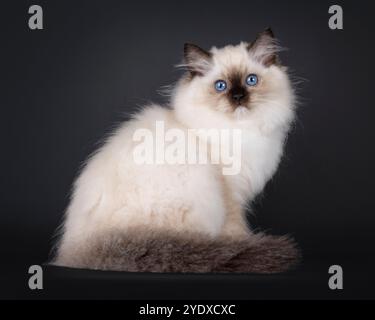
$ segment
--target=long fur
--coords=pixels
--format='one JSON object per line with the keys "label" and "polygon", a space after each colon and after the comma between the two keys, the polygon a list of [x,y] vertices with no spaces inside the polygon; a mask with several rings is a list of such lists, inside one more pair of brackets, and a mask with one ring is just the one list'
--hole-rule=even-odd
{"label": "long fur", "polygon": [[297,265],[300,255],[294,240],[286,236],[273,236],[260,233],[250,235],[241,239],[225,236],[213,239],[201,234],[181,234],[171,231],[161,231],[141,229],[133,229],[124,234],[120,231],[105,233],[88,240],[83,246],[79,246],[72,249],[66,261],[60,261],[59,264],[76,268],[87,268],[101,270],[109,270],[133,272],[206,273],[278,273],[283,272]]}
{"label": "long fur", "polygon": [[[294,91],[285,68],[279,62],[277,55],[278,48],[271,32],[267,30],[251,44],[243,42],[236,46],[230,45],[220,49],[214,47],[208,52],[193,45],[185,45],[185,58],[188,71],[176,84],[171,96],[169,109],[151,104],[117,129],[106,141],[101,148],[90,157],[75,182],[71,200],[61,232],[62,236],[56,247],[55,265],[111,270],[171,272],[279,272],[288,269],[297,259],[298,255],[292,241],[284,237],[274,237],[253,233],[246,221],[246,207],[264,187],[276,171],[281,158],[288,131],[295,117],[295,102]],[[167,130],[176,129],[184,133],[191,129],[241,130],[241,134],[241,154],[234,155],[241,167],[237,174],[223,175],[224,162],[218,164],[137,164],[133,156],[140,143],[134,137],[135,133],[146,129],[156,137],[156,123],[161,121]],[[214,85],[218,79],[226,80],[229,88],[224,92],[217,92]],[[259,84],[250,88],[245,81],[249,74],[258,74]],[[241,101],[234,100],[233,92],[240,90],[244,94]]]}

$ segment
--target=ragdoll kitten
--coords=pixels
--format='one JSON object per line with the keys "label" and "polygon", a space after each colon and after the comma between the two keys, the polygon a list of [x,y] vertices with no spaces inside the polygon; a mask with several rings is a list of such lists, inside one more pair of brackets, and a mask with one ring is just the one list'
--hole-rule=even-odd
{"label": "ragdoll kitten", "polygon": [[[293,90],[285,68],[280,64],[277,54],[279,49],[271,30],[267,28],[251,43],[243,42],[235,46],[230,45],[220,49],[213,47],[209,52],[191,44],[186,44],[184,49],[186,73],[173,89],[170,109],[155,105],[147,106],[131,120],[123,124],[88,161],[75,183],[71,202],[67,210],[53,265],[109,270],[168,272],[277,272],[286,270],[296,261],[298,254],[293,241],[286,237],[276,237],[252,232],[247,224],[245,214],[246,205],[262,190],[277,168],[282,155],[285,139],[295,114],[295,100]],[[139,129],[145,129],[155,134],[158,120],[166,129],[178,129],[185,133],[190,129],[201,129],[238,130],[241,134],[240,170],[235,174],[223,175],[222,164],[201,164],[135,163],[134,152],[140,141],[135,141],[134,134]]]}

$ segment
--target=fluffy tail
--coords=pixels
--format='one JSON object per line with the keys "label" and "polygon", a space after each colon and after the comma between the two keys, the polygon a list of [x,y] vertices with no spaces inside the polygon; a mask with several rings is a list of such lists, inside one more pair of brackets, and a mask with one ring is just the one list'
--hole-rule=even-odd
{"label": "fluffy tail", "polygon": [[82,248],[77,247],[66,256],[62,255],[58,256],[56,264],[72,267],[81,268],[135,272],[203,273],[213,272],[218,273],[277,273],[287,271],[298,263],[300,256],[294,240],[286,236],[274,236],[257,233],[241,240],[228,237],[221,237],[214,240],[199,234],[179,234],[171,232],[142,232],[142,230],[134,230],[125,234],[121,233],[113,233],[96,237],[85,244]]}

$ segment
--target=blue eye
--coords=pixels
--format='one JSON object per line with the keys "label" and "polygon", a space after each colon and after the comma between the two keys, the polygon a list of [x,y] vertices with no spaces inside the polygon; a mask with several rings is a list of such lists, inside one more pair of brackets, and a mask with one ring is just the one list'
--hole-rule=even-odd
{"label": "blue eye", "polygon": [[220,92],[225,91],[227,87],[227,83],[223,80],[217,80],[215,83],[215,89]]}
{"label": "blue eye", "polygon": [[247,85],[252,86],[253,86],[257,85],[258,81],[258,79],[257,75],[253,74],[250,74],[246,79],[246,81]]}

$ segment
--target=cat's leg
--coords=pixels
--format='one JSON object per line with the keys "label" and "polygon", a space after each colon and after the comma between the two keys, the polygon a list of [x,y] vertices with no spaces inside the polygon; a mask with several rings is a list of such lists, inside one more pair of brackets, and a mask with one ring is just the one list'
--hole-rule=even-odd
{"label": "cat's leg", "polygon": [[118,199],[113,191],[116,189],[116,173],[114,169],[117,164],[113,161],[108,161],[105,152],[100,152],[92,157],[75,182],[74,189],[69,206],[66,212],[64,224],[59,231],[61,236],[56,246],[56,256],[53,258],[55,263],[61,265],[74,265],[75,257],[80,255],[80,252],[85,250],[85,248],[96,234],[112,226],[110,216],[120,204]]}
{"label": "cat's leg", "polygon": [[104,200],[105,194],[99,195],[98,193],[97,197],[92,199],[91,206],[85,206],[81,205],[81,201],[87,198],[83,194],[78,192],[68,208],[66,220],[62,229],[61,237],[56,246],[56,255],[52,263],[58,265],[79,267],[79,264],[75,261],[81,260],[90,245],[90,242],[95,239],[98,234],[111,229],[111,227],[105,217],[105,213],[110,213],[114,210],[113,206]]}
{"label": "cat's leg", "polygon": [[246,237],[251,234],[251,232],[243,212],[241,209],[234,209],[227,211],[226,219],[225,220],[221,233],[221,235],[225,236],[229,236],[233,238],[241,238]]}
{"label": "cat's leg", "polygon": [[245,215],[245,211],[241,204],[236,200],[230,187],[227,181],[222,177],[223,197],[226,213],[224,224],[220,235],[229,236],[235,238],[240,238],[248,236],[251,232]]}
{"label": "cat's leg", "polygon": [[[140,170],[137,176],[140,180],[139,184],[143,185],[142,192],[142,199],[143,207],[148,209],[141,214],[146,218],[141,220],[143,224],[146,220],[151,227],[159,227],[180,232],[182,234],[185,232],[194,232],[208,235],[214,237],[219,234],[224,222],[226,210],[223,202],[221,184],[217,181],[214,169],[210,166],[194,165],[172,165],[160,166],[150,167]],[[152,182],[148,177],[153,176]]]}

